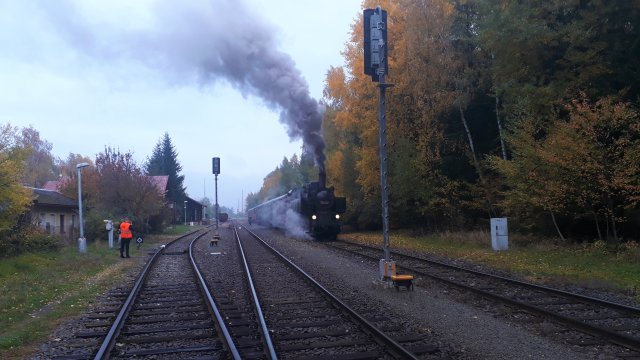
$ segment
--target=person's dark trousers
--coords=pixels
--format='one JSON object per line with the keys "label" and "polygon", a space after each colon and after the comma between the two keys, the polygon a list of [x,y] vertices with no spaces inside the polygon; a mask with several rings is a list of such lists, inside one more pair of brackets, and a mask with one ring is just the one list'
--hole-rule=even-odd
{"label": "person's dark trousers", "polygon": [[[122,238],[120,244],[120,255],[121,257],[125,257],[124,255],[125,253],[127,258],[130,257],[129,254],[129,247],[131,239],[129,238]],[[126,253],[125,251],[126,249]]]}

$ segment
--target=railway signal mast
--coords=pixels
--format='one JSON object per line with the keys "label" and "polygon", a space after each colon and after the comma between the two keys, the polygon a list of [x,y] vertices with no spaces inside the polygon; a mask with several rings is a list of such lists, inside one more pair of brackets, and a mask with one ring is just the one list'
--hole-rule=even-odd
{"label": "railway signal mast", "polygon": [[219,213],[217,183],[217,178],[220,173],[220,158],[218,157],[213,157],[212,160],[212,171],[215,177],[215,215],[216,233],[218,230],[218,225],[219,227],[218,219]]}
{"label": "railway signal mast", "polygon": [[379,6],[375,9],[367,9],[363,10],[364,18],[364,73],[371,76],[373,82],[377,82],[380,90],[378,119],[379,125],[379,150],[382,205],[383,236],[384,242],[383,248],[384,258],[380,260],[380,280],[385,280],[391,277],[394,272],[395,266],[394,262],[390,259],[389,242],[389,236],[387,168],[386,133],[385,92],[386,88],[394,85],[385,83],[385,76],[388,72],[387,51],[387,12]]}

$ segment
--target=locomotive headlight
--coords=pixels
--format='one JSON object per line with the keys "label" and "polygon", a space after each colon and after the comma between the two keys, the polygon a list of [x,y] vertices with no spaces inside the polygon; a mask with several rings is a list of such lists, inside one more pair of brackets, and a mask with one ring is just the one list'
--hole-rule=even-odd
{"label": "locomotive headlight", "polygon": [[314,214],[311,216],[312,220],[316,220],[317,218],[318,217]]}
{"label": "locomotive headlight", "polygon": [[340,219],[340,215],[338,214],[336,214],[335,217],[338,221]]}

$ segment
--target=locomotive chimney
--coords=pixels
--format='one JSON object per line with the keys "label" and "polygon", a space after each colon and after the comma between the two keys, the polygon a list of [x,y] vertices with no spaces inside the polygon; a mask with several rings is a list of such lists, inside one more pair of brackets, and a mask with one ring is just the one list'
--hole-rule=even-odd
{"label": "locomotive chimney", "polygon": [[326,186],[326,174],[324,164],[323,164],[319,166],[319,187],[320,189],[324,189]]}

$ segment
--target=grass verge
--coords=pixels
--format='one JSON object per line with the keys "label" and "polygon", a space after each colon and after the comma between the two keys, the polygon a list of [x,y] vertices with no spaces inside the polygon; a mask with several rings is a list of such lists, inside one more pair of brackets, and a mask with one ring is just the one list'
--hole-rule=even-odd
{"label": "grass verge", "polygon": [[[70,318],[84,312],[97,296],[105,292],[119,282],[127,271],[134,267],[136,262],[121,259],[117,248],[109,249],[105,241],[89,243],[87,254],[80,254],[77,247],[66,247],[59,251],[23,254],[19,256],[2,259],[0,263],[0,359],[22,359],[37,350],[37,346],[47,339],[56,327]],[[188,227],[174,229],[170,234],[148,237],[138,250],[135,243],[130,244],[132,257],[146,256],[147,251],[158,244],[167,242],[178,234],[194,230]]]}
{"label": "grass verge", "polygon": [[[481,232],[465,233],[446,233],[435,235],[417,235],[406,232],[391,232],[390,237],[390,247],[422,251],[461,260],[466,260],[484,264],[496,268],[523,275],[530,281],[550,284],[559,283],[573,283],[583,286],[605,290],[613,290],[633,297],[640,302],[640,247],[635,241],[618,245],[609,245],[600,241],[588,244],[560,244],[551,240],[543,240],[514,235],[510,236],[510,242],[508,251],[492,251],[490,234]],[[345,239],[383,247],[382,233],[377,233],[353,233],[340,235]]]}

